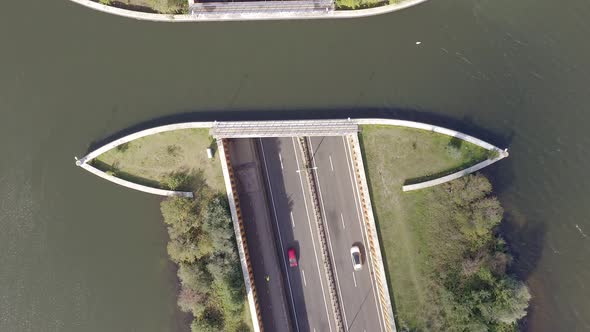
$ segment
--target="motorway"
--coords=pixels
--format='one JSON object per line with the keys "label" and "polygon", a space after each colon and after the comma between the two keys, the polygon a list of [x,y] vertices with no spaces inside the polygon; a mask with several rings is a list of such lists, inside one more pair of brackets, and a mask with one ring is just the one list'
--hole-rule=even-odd
{"label": "motorway", "polygon": [[[366,233],[361,221],[362,217],[348,141],[343,136],[307,138],[313,154],[313,169],[303,170],[302,156],[296,138],[258,138],[259,157],[266,183],[271,215],[279,238],[278,247],[286,281],[287,293],[291,298],[291,315],[294,319],[293,330],[298,331],[337,331],[336,325],[327,287],[328,283],[320,249],[319,238],[308,184],[304,172],[313,170],[317,176],[321,210],[328,236],[328,246],[336,280],[338,294],[343,307],[343,318],[346,331],[384,331],[381,309],[378,305],[372,277],[373,267],[366,250]],[[349,249],[354,245],[358,245],[363,255],[363,268],[359,271],[353,271]],[[300,266],[293,268],[285,265],[288,248],[295,248]]]}

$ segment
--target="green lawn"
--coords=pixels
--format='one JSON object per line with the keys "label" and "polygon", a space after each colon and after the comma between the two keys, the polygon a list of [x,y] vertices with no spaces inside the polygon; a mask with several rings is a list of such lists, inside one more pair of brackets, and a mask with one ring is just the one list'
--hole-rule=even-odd
{"label": "green lawn", "polygon": [[[153,135],[138,139],[108,151],[94,159],[93,164],[101,170],[113,172],[115,176],[138,183],[158,188],[168,189],[166,179],[173,173],[185,173],[194,178],[204,178],[209,187],[217,191],[225,192],[224,182],[218,154],[216,152],[213,159],[207,159],[206,149],[212,145],[216,151],[216,144],[209,135],[208,129],[183,129]],[[190,190],[198,186],[198,183],[189,183],[177,189]],[[203,172],[203,177],[194,176],[199,172]]]}
{"label": "green lawn", "polygon": [[188,0],[93,0],[100,3],[111,6],[135,11],[152,13],[171,14],[184,14],[188,13]]}
{"label": "green lawn", "polygon": [[337,9],[342,10],[361,9],[370,8],[392,4],[402,3],[405,0],[337,0],[335,1]]}
{"label": "green lawn", "polygon": [[438,187],[405,193],[401,190],[402,185],[410,179],[428,178],[438,174],[446,174],[454,170],[473,164],[486,158],[487,154],[486,150],[467,142],[459,142],[448,136],[420,130],[387,126],[363,126],[360,138],[363,151],[373,205],[380,236],[397,322],[413,330],[440,330],[445,324],[439,300],[440,296],[436,267],[441,260],[453,260],[464,248],[453,242],[452,227],[447,227],[452,213],[450,205],[440,200],[442,187]]}

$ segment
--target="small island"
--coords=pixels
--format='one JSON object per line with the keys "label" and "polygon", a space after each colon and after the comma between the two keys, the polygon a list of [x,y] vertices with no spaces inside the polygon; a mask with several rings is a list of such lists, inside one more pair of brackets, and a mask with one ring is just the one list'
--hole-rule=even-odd
{"label": "small island", "polygon": [[[531,296],[526,285],[509,273],[511,261],[510,246],[497,231],[503,215],[503,209],[494,195],[490,181],[480,173],[470,174],[449,182],[423,189],[404,192],[402,186],[439,178],[499,157],[497,150],[488,150],[464,140],[432,131],[386,125],[360,125],[359,139],[370,193],[397,330],[402,331],[518,331],[518,321],[525,316]],[[192,331],[253,331],[252,320],[256,315],[248,303],[239,255],[217,146],[208,128],[174,130],[150,135],[121,144],[93,158],[90,163],[110,176],[162,190],[181,190],[193,193],[193,197],[168,197],[161,204],[163,219],[168,228],[169,240],[167,248],[170,259],[177,264],[180,287],[178,306],[184,311],[193,314]],[[211,159],[205,152],[211,148]]]}

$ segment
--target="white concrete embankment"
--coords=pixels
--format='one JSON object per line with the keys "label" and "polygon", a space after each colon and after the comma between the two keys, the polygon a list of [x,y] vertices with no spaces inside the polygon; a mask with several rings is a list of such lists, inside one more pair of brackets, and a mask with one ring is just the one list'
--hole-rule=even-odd
{"label": "white concrete embankment", "polygon": [[365,17],[388,13],[404,9],[427,1],[429,0],[407,0],[400,3],[365,9],[349,10],[335,10],[323,12],[259,12],[215,13],[214,11],[210,13],[188,14],[181,14],[177,15],[169,14],[159,14],[139,12],[101,4],[90,0],[69,0],[82,5],[100,11],[111,14],[141,20],[164,22],[196,22],[229,21],[281,20],[313,19],[348,18],[356,18]]}
{"label": "white concrete embankment", "polygon": [[215,122],[188,122],[183,123],[160,126],[140,131],[123,137],[102,146],[89,153],[80,159],[76,159],[76,165],[81,167],[102,178],[125,187],[148,193],[165,196],[193,197],[193,193],[189,192],[166,190],[151,187],[131,182],[108,174],[90,165],[89,162],[101,154],[118,146],[143,137],[164,132],[181,129],[204,128],[211,128]]}
{"label": "white concrete embankment", "polygon": [[403,191],[411,191],[425,188],[434,186],[457,179],[464,176],[477,171],[498,161],[508,156],[508,151],[500,151],[498,157],[493,159],[488,159],[481,162],[468,168],[459,171],[452,174],[435,179],[419,183],[408,185],[404,185],[402,188]]}
{"label": "white concrete embankment", "polygon": [[402,188],[403,191],[409,191],[427,188],[453,180],[477,171],[509,156],[507,149],[503,150],[489,143],[469,135],[453,130],[433,125],[417,122],[401,120],[385,119],[380,119],[359,119],[355,120],[358,125],[387,125],[405,127],[425,130],[454,137],[471,143],[490,151],[496,151],[499,155],[492,159],[488,159],[470,167],[452,174],[435,179],[419,183],[408,185],[404,185]]}
{"label": "white concrete embankment", "polygon": [[[369,119],[350,119],[349,122],[359,125],[386,125],[419,129],[425,130],[450,136],[472,143],[488,150],[494,150],[498,152],[497,158],[487,160],[461,171],[436,179],[415,184],[404,186],[402,190],[406,191],[420,189],[444,183],[471,173],[496,162],[508,156],[507,151],[472,136],[453,130],[433,125],[417,122],[401,120],[376,118]],[[105,152],[122,144],[127,143],[136,139],[151,135],[180,129],[203,128],[213,128],[216,124],[222,124],[221,122],[188,122],[182,123],[160,126],[144,130],[125,136],[96,149],[75,162],[79,166],[87,165],[88,162]],[[171,196],[185,195],[180,192],[157,189],[132,183],[109,175],[91,166],[92,170],[86,166],[84,168],[110,181],[130,188],[165,196]],[[274,121],[274,123],[280,122],[289,124],[289,122],[298,123],[302,121],[292,120],[294,121],[287,120],[283,121]],[[315,120],[315,124],[323,122],[329,124],[335,120]],[[261,123],[272,125],[272,121],[262,121]],[[232,122],[227,122],[223,124],[225,125]],[[238,124],[243,122],[233,122]],[[249,121],[250,124],[254,122]]]}
{"label": "white concrete embankment", "polygon": [[123,137],[104,145],[89,153],[77,161],[76,164],[80,165],[89,161],[95,158],[99,155],[120,145],[127,143],[136,139],[155,134],[181,129],[210,128],[214,125],[214,122],[185,122],[187,123],[182,123],[160,126],[143,130]]}
{"label": "white concrete embankment", "polygon": [[94,167],[87,163],[84,163],[79,165],[79,166],[96,175],[102,178],[125,187],[148,193],[153,194],[164,196],[171,196],[188,197],[193,198],[193,192],[187,192],[166,190],[150,187],[131,182],[108,174]]}

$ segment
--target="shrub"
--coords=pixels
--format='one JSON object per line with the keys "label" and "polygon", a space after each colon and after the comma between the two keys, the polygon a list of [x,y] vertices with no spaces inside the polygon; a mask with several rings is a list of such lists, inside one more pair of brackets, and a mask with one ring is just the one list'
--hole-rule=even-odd
{"label": "shrub", "polygon": [[172,173],[166,176],[163,180],[163,184],[171,190],[176,190],[180,188],[185,187],[189,184],[190,178],[189,174],[178,172],[176,173]]}
{"label": "shrub", "polygon": [[[115,147],[116,151],[121,152],[121,153],[125,152],[129,149],[130,145],[130,142],[125,143],[121,144]],[[109,5],[111,4],[111,0],[102,0],[100,1],[105,1],[109,2],[105,4]]]}
{"label": "shrub", "polygon": [[202,315],[205,309],[205,303],[207,302],[208,296],[205,292],[189,288],[183,286],[178,296],[178,305],[182,311],[191,313],[195,316],[199,316]]}
{"label": "shrub", "polygon": [[179,267],[177,273],[181,283],[181,288],[178,299],[178,305],[184,311],[192,313],[195,318],[191,326],[192,331],[231,331],[239,327],[243,314],[245,293],[237,251],[232,221],[230,217],[228,202],[222,194],[213,194],[208,187],[203,186],[195,193],[196,199],[173,197],[162,202],[161,209],[170,237],[167,248],[169,256]]}
{"label": "shrub", "polygon": [[151,7],[155,10],[160,13],[169,14],[175,14],[189,11],[188,10],[188,2],[185,0],[150,0]]}

